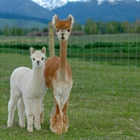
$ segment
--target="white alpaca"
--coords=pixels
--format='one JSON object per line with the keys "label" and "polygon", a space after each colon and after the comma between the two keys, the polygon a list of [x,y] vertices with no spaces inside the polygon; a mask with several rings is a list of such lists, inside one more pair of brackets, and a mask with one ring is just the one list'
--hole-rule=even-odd
{"label": "white alpaca", "polygon": [[43,116],[43,108],[42,101],[44,96],[46,92],[46,88],[44,76],[43,70],[44,72],[44,65],[45,59],[46,49],[44,46],[41,51],[35,51],[34,48],[30,48],[32,63],[32,70],[28,68],[24,67],[20,67],[14,70],[11,76],[10,81],[11,91],[10,100],[8,104],[8,119],[7,123],[8,127],[12,127],[14,115],[14,112],[17,104],[18,102],[19,125],[20,124],[21,127],[25,127],[25,113],[26,111],[27,122],[28,128],[27,128],[29,132],[33,132],[33,122],[35,127],[38,130],[42,129],[41,128],[40,122],[42,122]]}

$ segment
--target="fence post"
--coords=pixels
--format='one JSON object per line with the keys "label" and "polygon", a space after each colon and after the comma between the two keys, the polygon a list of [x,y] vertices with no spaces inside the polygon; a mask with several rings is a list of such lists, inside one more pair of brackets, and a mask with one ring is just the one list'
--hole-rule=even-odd
{"label": "fence post", "polygon": [[49,25],[49,47],[50,57],[54,56],[55,54],[54,40],[54,30],[52,24],[52,22],[50,22]]}

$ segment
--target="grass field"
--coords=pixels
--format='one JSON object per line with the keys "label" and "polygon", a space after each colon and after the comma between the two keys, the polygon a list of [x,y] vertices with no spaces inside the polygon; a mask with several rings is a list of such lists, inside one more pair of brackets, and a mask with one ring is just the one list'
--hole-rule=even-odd
{"label": "grass field", "polygon": [[[56,135],[49,130],[49,121],[51,110],[53,106],[52,92],[48,91],[44,98],[45,112],[45,120],[42,126],[42,130],[38,131],[34,130],[34,133],[27,132],[26,128],[23,129],[19,127],[17,111],[15,113],[14,123],[12,128],[7,128],[7,106],[10,95],[9,79],[11,74],[14,69],[20,66],[26,66],[31,68],[31,62],[29,58],[29,47],[34,46],[36,49],[48,44],[48,37],[30,37],[26,36],[22,37],[7,37],[1,36],[0,39],[0,140],[30,140],[34,139],[39,140],[85,140],[89,139],[98,140],[140,140],[140,34],[132,34],[126,35],[120,34],[118,35],[101,35],[79,36],[71,36],[69,40],[68,56],[68,60],[72,68],[74,82],[70,98],[68,113],[70,123],[69,124],[69,129],[68,133],[63,134],[60,136]],[[55,44],[59,43],[58,39],[55,37]],[[58,55],[60,49],[56,49],[56,54]],[[47,58],[49,54],[47,47]]]}
{"label": "grass field", "polygon": [[28,51],[15,49],[10,48],[5,50],[6,53],[4,53],[4,47],[2,47],[0,55],[0,140],[67,140],[140,140],[140,70],[139,59],[119,59],[101,59],[100,54],[97,60],[92,59],[85,62],[85,58],[78,58],[79,56],[78,54],[76,58],[69,58],[68,60],[72,68],[73,74],[73,78],[74,82],[70,97],[68,112],[69,122],[69,128],[68,132],[63,134],[59,136],[51,132],[49,128],[49,121],[51,110],[53,103],[52,92],[48,91],[44,98],[45,112],[45,119],[42,125],[42,130],[38,131],[34,130],[34,133],[29,133],[26,128],[23,129],[19,127],[17,111],[15,113],[14,123],[12,128],[7,128],[7,105],[9,100],[10,94],[10,90],[9,81],[10,75],[15,68],[20,66],[24,66],[31,67],[31,63]]}

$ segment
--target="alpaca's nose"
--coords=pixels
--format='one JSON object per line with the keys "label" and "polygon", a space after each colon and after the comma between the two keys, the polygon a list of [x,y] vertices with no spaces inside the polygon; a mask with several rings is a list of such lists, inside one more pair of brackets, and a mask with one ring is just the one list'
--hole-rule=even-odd
{"label": "alpaca's nose", "polygon": [[38,66],[40,62],[41,61],[37,61]]}
{"label": "alpaca's nose", "polygon": [[65,39],[65,36],[64,35],[66,34],[62,33],[61,34],[61,39]]}

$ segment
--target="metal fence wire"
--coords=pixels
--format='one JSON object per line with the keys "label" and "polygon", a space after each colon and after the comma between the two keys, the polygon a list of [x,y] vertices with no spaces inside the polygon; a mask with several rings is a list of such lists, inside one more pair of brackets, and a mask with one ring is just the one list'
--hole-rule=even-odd
{"label": "metal fence wire", "polygon": [[[123,28],[124,32],[116,27],[106,27],[104,28],[98,27],[96,31],[95,28],[90,26],[91,27],[83,27],[80,29],[75,28],[72,32],[70,37],[68,41],[68,48],[67,53],[68,61],[72,67],[74,84],[73,86],[73,90],[77,90],[79,92],[86,92],[86,88],[90,88],[92,93],[93,91],[102,89],[115,91],[116,90],[139,90],[140,88],[140,35],[136,30],[140,27],[133,27],[133,32],[130,27]],[[41,49],[44,45],[47,49],[47,59],[49,56],[49,43],[48,30],[39,30],[35,28],[31,30],[32,29],[16,28],[13,29],[7,28],[7,31],[4,27],[0,32],[0,93],[10,92],[10,83],[9,85],[10,76],[14,69],[21,66],[31,67],[31,63],[30,58],[29,49],[32,45],[35,49]],[[59,41],[56,35],[54,41],[55,47],[55,55],[59,56]]]}

